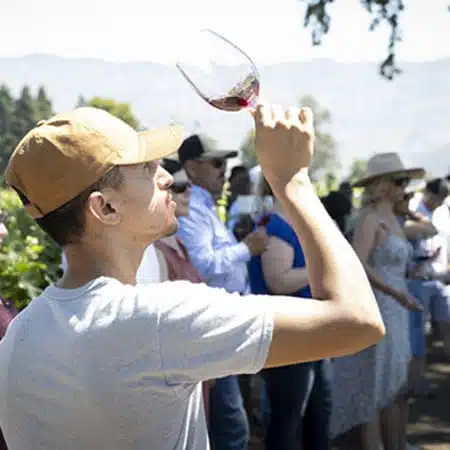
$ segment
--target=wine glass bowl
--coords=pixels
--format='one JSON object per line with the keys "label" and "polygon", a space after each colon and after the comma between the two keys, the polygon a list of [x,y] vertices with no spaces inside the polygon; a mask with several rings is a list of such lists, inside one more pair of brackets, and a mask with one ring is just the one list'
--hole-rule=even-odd
{"label": "wine glass bowl", "polygon": [[201,98],[216,108],[227,111],[238,111],[242,109],[255,107],[259,97],[259,75],[255,64],[245,52],[233,43],[213,30],[206,29],[195,33],[187,38],[181,54],[176,63],[177,68]]}

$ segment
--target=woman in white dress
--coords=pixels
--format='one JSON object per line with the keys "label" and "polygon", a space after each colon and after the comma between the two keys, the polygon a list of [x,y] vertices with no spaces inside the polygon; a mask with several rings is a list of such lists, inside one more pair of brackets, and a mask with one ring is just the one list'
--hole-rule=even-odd
{"label": "woman in white dress", "polygon": [[411,248],[392,209],[404,194],[404,190],[411,178],[418,178],[424,175],[423,169],[405,169],[396,153],[383,153],[374,155],[368,162],[367,174],[354,185],[365,189],[363,206],[355,223],[352,238],[354,248],[364,264],[375,293],[386,328],[386,336],[380,343],[352,356],[335,359],[333,365],[333,398],[332,429],[340,448],[355,450],[379,450],[381,442],[385,450],[403,450],[407,449],[406,436],[407,406],[406,391],[410,353],[409,330],[409,310],[419,310],[420,306],[408,292],[406,281],[406,272]]}

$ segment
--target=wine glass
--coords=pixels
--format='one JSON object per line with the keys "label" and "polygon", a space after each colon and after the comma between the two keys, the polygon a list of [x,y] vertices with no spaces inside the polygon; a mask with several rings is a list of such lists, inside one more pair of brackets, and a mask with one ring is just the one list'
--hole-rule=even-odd
{"label": "wine glass", "polygon": [[197,32],[186,38],[182,53],[176,63],[177,68],[197,93],[201,97],[212,106],[225,111],[238,111],[245,108],[254,109],[258,100],[260,84],[258,70],[249,56],[236,45],[213,30],[205,29]]}

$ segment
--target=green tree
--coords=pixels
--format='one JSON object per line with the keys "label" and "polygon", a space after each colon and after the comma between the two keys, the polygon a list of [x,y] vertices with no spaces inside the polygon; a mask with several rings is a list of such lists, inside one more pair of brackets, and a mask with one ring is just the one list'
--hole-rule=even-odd
{"label": "green tree", "polygon": [[138,120],[132,111],[131,107],[128,103],[124,103],[118,102],[113,99],[109,98],[97,97],[92,97],[87,103],[87,105],[105,110],[127,123],[133,128],[137,130],[140,128],[140,124]]}
{"label": "green tree", "polygon": [[247,135],[243,142],[241,144],[239,149],[241,154],[241,156],[243,163],[246,167],[251,168],[258,164],[255,145],[255,132],[253,128]]}
{"label": "green tree", "polygon": [[[314,156],[310,170],[310,174],[312,178],[316,179],[320,172],[324,171],[330,176],[335,177],[335,172],[340,166],[339,160],[337,155],[335,142],[332,136],[323,129],[331,120],[331,115],[329,111],[322,108],[318,102],[311,96],[304,96],[300,101],[301,106],[308,106],[313,110],[315,126],[315,135],[316,135]],[[247,135],[240,146],[240,150],[243,163],[250,168],[258,164],[255,146],[255,132],[253,128]]]}
{"label": "green tree", "polygon": [[[400,18],[407,2],[404,0],[360,0],[361,6],[372,16],[372,20],[369,30],[372,31],[377,28],[380,24],[386,24],[390,30],[387,46],[387,55],[385,59],[379,66],[380,75],[389,80],[393,79],[402,72],[397,65],[396,58],[396,50],[397,44],[401,39]],[[324,36],[329,32],[331,21],[331,17],[328,8],[335,0],[300,0],[307,4],[304,22],[304,27],[311,27],[312,31],[312,41],[313,45],[320,45]],[[446,12],[444,8],[442,13],[448,13],[449,7]]]}
{"label": "green tree", "polygon": [[0,190],[0,210],[8,215],[7,221],[8,235],[4,240],[0,248],[0,291],[3,296],[14,301],[17,308],[22,309],[51,282],[55,281],[60,274],[61,252],[59,248],[26,212],[16,193],[10,189]]}
{"label": "green tree", "polygon": [[363,177],[366,171],[367,161],[362,159],[355,159],[350,167],[349,174],[347,180],[352,184],[357,180]]}
{"label": "green tree", "polygon": [[16,137],[14,134],[14,100],[7,85],[1,85],[0,88],[0,169],[2,174],[6,167],[9,157],[16,142]]}
{"label": "green tree", "polygon": [[324,109],[314,97],[308,95],[300,98],[300,105],[310,107],[314,114],[315,140],[315,147],[313,159],[310,168],[310,175],[312,179],[317,179],[319,172],[325,171],[328,175],[335,174],[340,167],[340,164],[336,149],[336,144],[334,138],[326,130],[326,125],[331,122],[331,113],[326,109]]}
{"label": "green tree", "polygon": [[85,100],[84,96],[80,94],[77,101],[76,107],[82,107],[87,105],[87,101]]}
{"label": "green tree", "polygon": [[36,113],[36,118],[39,122],[39,120],[44,120],[48,119],[54,115],[51,101],[47,95],[46,91],[44,86],[39,86],[38,92],[35,103]]}
{"label": "green tree", "polygon": [[13,132],[18,141],[31,129],[36,125],[37,119],[36,103],[31,94],[29,87],[26,84],[22,89],[19,98],[15,99],[14,109]]}
{"label": "green tree", "polygon": [[336,174],[333,172],[327,172],[325,176],[325,185],[327,189],[328,192],[336,190],[338,188],[339,184]]}

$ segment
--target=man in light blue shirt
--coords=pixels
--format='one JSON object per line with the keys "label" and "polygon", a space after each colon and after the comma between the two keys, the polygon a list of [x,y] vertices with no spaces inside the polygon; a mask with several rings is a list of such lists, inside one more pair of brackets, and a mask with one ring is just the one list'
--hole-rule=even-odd
{"label": "man in light blue shirt", "polygon": [[[236,151],[216,151],[207,149],[205,142],[197,134],[186,138],[178,151],[179,159],[193,185],[188,217],[180,218],[178,235],[187,249],[192,263],[197,269],[205,282],[210,286],[223,288],[229,292],[249,293],[246,264],[253,255],[259,255],[267,249],[268,237],[263,228],[257,230],[246,237],[242,242],[238,243],[233,235],[220,220],[216,212],[215,203],[221,194],[225,180],[226,160],[237,155]],[[248,425],[236,375],[218,379],[211,395],[211,436],[213,447],[219,450],[237,450],[246,449],[248,442]]]}

